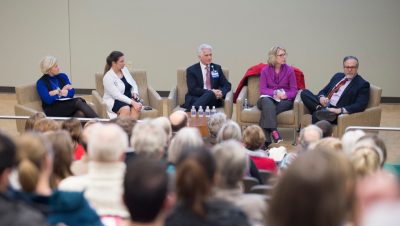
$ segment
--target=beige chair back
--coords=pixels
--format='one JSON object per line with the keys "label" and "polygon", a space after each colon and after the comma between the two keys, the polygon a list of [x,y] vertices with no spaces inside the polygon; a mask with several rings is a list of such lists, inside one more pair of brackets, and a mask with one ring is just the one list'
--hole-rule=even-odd
{"label": "beige chair back", "polygon": [[[147,91],[148,87],[147,78],[147,74],[145,70],[134,70],[130,72],[138,86],[139,92],[140,97],[144,100],[144,105],[149,105],[149,100]],[[101,96],[105,95],[104,94],[103,77],[104,77],[103,73],[96,73],[95,75],[96,89]]]}
{"label": "beige chair back", "polygon": [[249,89],[248,96],[248,103],[251,105],[255,106],[260,96],[260,87],[259,82],[260,76],[258,75],[254,76],[252,76],[248,78],[248,91]]}
{"label": "beige chair back", "polygon": [[24,104],[38,101],[40,102],[41,100],[37,92],[36,88],[36,84],[32,84],[30,85],[20,86],[15,88],[17,101],[18,104]]}
{"label": "beige chair back", "polygon": [[382,88],[381,90],[381,88],[371,84],[370,87],[370,91],[369,102],[367,108],[374,107],[380,106],[379,105],[381,101]]}
{"label": "beige chair back", "polygon": [[[178,101],[178,105],[180,105],[184,104],[185,100],[185,95],[186,95],[188,91],[187,87],[186,70],[187,69],[178,69],[177,74],[177,91]],[[227,69],[222,69],[225,76],[228,81],[229,81],[229,70]]]}

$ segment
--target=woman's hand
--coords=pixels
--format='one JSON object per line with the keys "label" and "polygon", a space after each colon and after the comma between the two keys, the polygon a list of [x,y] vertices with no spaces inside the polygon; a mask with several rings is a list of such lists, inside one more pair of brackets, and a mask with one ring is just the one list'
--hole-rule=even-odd
{"label": "woman's hand", "polygon": [[60,91],[60,95],[66,97],[68,94],[68,90],[67,89],[63,89]]}
{"label": "woman's hand", "polygon": [[73,88],[71,84],[69,84],[65,85],[62,89],[63,90],[71,90]]}
{"label": "woman's hand", "polygon": [[137,102],[134,100],[132,100],[132,107],[137,111],[141,111],[142,107],[142,104],[138,102]]}
{"label": "woman's hand", "polygon": [[52,96],[59,95],[60,94],[60,90],[58,89],[50,91],[49,90],[49,95]]}

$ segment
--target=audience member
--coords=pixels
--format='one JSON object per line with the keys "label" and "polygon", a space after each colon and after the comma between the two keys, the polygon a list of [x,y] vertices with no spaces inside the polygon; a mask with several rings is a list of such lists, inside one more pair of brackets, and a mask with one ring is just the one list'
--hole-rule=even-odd
{"label": "audience member", "polygon": [[341,139],[343,148],[343,151],[348,155],[350,155],[356,143],[361,137],[365,136],[365,133],[361,130],[351,130],[353,131],[349,131],[344,134],[343,135]]}
{"label": "audience member", "polygon": [[322,131],[323,133],[323,138],[329,137],[332,136],[333,131],[333,127],[331,123],[329,121],[325,120],[322,120],[315,123],[315,125],[319,127]]}
{"label": "audience member", "polygon": [[131,139],[131,144],[135,153],[140,156],[144,157],[157,159],[159,160],[163,159],[165,154],[165,150],[167,146],[167,136],[164,131],[162,127],[153,123],[149,120],[142,121],[144,122],[139,123],[134,127]]}
{"label": "audience member", "polygon": [[33,130],[34,125],[36,122],[37,121],[43,118],[46,118],[46,115],[42,112],[38,112],[32,115],[26,120],[25,127],[25,132],[28,132]]}
{"label": "audience member", "polygon": [[206,145],[210,148],[214,146],[217,142],[217,137],[218,133],[222,127],[227,121],[227,118],[225,114],[221,112],[217,112],[211,116],[207,122],[207,124],[209,132],[210,135],[204,139]]}
{"label": "audience member", "polygon": [[212,226],[226,225],[233,226],[238,225],[242,226],[249,225],[247,217],[243,211],[228,202],[212,198],[212,191],[216,175],[216,164],[214,159],[209,150],[203,147],[198,148],[194,148],[184,151],[177,162],[176,185],[178,201],[171,214],[167,217],[166,226],[176,226],[189,225],[193,226],[202,225],[214,225]]}
{"label": "audience member", "polygon": [[[220,198],[226,201],[233,203],[244,211],[248,217],[251,225],[265,225],[266,203],[263,196],[256,194],[243,194],[243,190],[241,186],[242,179],[248,167],[248,159],[246,151],[239,142],[232,140],[228,140],[216,145],[212,151],[215,161],[216,159],[217,173],[217,179],[215,193],[215,197]],[[261,132],[263,134],[262,129]]]}
{"label": "audience member", "polygon": [[362,177],[377,171],[377,170],[381,168],[382,151],[379,147],[375,146],[357,146],[359,147],[355,147],[350,156],[350,159],[356,172],[358,176]]}
{"label": "audience member", "polygon": [[343,149],[341,140],[337,138],[333,137],[327,137],[320,140],[309,145],[309,149],[312,150],[322,150],[338,152],[343,152]]}
{"label": "audience member", "polygon": [[33,127],[33,131],[39,132],[44,133],[42,132],[52,131],[56,131],[61,129],[61,124],[56,121],[52,119],[44,118],[43,118],[36,121]]}
{"label": "audience member", "polygon": [[121,116],[110,120],[111,123],[114,123],[121,127],[127,135],[129,143],[132,136],[133,129],[137,122],[135,119],[130,116]]}
{"label": "audience member", "polygon": [[68,131],[73,143],[73,159],[75,160],[79,160],[84,156],[86,152],[81,144],[82,129],[83,131],[82,125],[80,121],[74,118],[73,118],[63,121],[62,125],[62,129]]}
{"label": "audience member", "polygon": [[179,130],[183,128],[188,126],[188,117],[187,113],[184,112],[179,110],[172,113],[169,117],[169,118],[171,125],[173,134],[177,133]]}
{"label": "audience member", "polygon": [[153,123],[157,125],[162,127],[167,136],[167,143],[169,146],[172,136],[172,129],[170,121],[168,118],[163,116],[164,117],[159,117],[152,120],[151,123]]}

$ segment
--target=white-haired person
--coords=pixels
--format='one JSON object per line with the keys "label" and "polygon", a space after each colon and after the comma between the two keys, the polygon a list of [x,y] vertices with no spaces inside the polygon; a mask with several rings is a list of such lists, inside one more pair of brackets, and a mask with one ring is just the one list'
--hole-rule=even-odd
{"label": "white-haired person", "polygon": [[208,129],[209,133],[209,136],[205,138],[204,139],[206,146],[208,146],[210,148],[216,144],[217,142],[217,137],[218,133],[222,127],[227,121],[227,116],[222,112],[217,112],[211,116],[207,122]]}
{"label": "white-haired person", "polygon": [[200,62],[195,64],[191,66],[186,69],[186,73],[187,85],[188,91],[185,97],[185,103],[181,106],[189,110],[193,106],[197,109],[201,106],[204,110],[208,105],[211,109],[212,106],[218,107],[222,106],[224,99],[226,95],[231,89],[231,84],[226,78],[224,74],[220,65],[212,63],[212,53],[213,49],[211,45],[205,44],[201,44],[198,48],[198,57]]}
{"label": "white-haired person", "polygon": [[168,162],[167,172],[172,173],[176,172],[175,171],[175,165],[182,152],[182,150],[194,148],[198,147],[203,146],[204,143],[198,129],[194,128],[186,127],[177,132],[173,139],[172,138],[171,143],[168,149],[168,154],[167,158]]}
{"label": "white-haired person", "polygon": [[106,59],[106,63],[103,80],[104,92],[103,99],[107,106],[107,112],[110,118],[114,118],[118,116],[130,116],[137,120],[139,118],[142,107],[142,105],[140,102],[138,87],[136,83],[125,64],[125,58],[123,53],[119,51],[112,51]]}
{"label": "white-haired person", "polygon": [[61,73],[57,60],[54,56],[45,56],[40,63],[40,69],[43,74],[36,84],[36,88],[42,102],[42,106],[44,111],[47,116],[62,117],[77,117],[96,118],[98,116],[90,106],[86,102],[83,98],[74,98],[75,91],[68,77],[65,73]]}
{"label": "white-haired person", "polygon": [[128,147],[128,141],[127,136],[120,126],[113,124],[95,125],[95,130],[91,131],[88,138],[88,154],[89,158],[88,169],[88,174],[79,176],[68,177],[59,183],[59,189],[66,191],[84,191],[85,196],[91,205],[97,212],[101,216],[114,216],[124,218],[130,217],[121,198],[123,193],[123,180],[126,166],[123,161],[124,153]]}
{"label": "white-haired person", "polygon": [[215,193],[215,197],[220,198],[226,201],[233,203],[244,211],[249,219],[251,225],[265,225],[266,209],[266,203],[262,195],[254,194],[244,194],[241,185],[242,179],[248,167],[248,161],[247,150],[238,142],[234,140],[228,140],[216,145],[212,150],[213,155],[216,162],[217,179]]}

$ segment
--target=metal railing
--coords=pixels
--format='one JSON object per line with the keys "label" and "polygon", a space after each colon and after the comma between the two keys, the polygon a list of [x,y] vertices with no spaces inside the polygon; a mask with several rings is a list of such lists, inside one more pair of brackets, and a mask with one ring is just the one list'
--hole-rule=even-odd
{"label": "metal railing", "polygon": [[376,127],[360,126],[350,126],[345,129],[345,132],[352,130],[361,130],[378,131],[400,131],[400,128],[398,127]]}
{"label": "metal railing", "polygon": [[[30,118],[30,116],[22,116],[4,115],[0,115],[0,119],[11,120],[25,120]],[[95,120],[93,121],[102,122],[106,122],[110,121],[110,119],[94,118],[74,118],[76,119],[80,121],[81,121],[85,122]],[[69,119],[72,117],[47,117],[46,115],[46,118],[51,119],[58,121],[64,121]]]}

